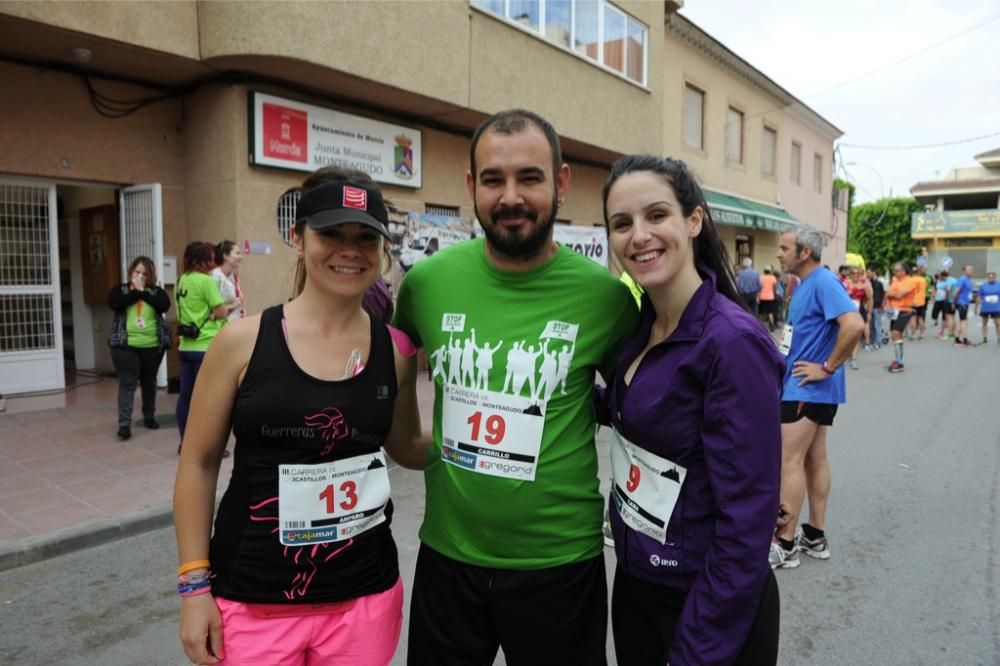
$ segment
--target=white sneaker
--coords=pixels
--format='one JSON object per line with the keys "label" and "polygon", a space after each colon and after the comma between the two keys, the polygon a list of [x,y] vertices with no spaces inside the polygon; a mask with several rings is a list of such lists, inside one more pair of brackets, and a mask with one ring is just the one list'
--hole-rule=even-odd
{"label": "white sneaker", "polygon": [[790,551],[786,551],[778,541],[772,541],[769,554],[769,562],[772,569],[785,568],[795,568],[799,566],[800,562],[797,550],[794,546]]}

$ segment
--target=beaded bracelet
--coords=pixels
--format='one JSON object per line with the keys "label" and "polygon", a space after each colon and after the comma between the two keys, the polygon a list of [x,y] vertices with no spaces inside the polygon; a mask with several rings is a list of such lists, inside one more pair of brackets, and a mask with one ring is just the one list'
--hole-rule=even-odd
{"label": "beaded bracelet", "polygon": [[191,597],[209,593],[211,592],[211,585],[205,585],[197,588],[179,593],[181,597]]}
{"label": "beaded bracelet", "polygon": [[182,574],[178,576],[178,593],[182,596],[194,596],[198,594],[203,594],[210,591],[212,574],[210,570],[203,573],[187,574]]}

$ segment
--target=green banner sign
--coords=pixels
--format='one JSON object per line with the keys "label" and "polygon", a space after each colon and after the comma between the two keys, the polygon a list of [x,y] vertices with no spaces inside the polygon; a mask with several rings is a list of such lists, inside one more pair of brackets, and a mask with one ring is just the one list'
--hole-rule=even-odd
{"label": "green banner sign", "polygon": [[915,237],[947,236],[953,234],[1000,235],[1000,209],[981,209],[983,210],[939,211],[913,213],[911,219],[911,234]]}

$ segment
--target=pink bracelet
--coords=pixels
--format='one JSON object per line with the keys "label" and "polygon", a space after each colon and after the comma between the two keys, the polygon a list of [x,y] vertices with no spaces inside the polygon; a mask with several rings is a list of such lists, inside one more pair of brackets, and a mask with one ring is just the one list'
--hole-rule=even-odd
{"label": "pink bracelet", "polygon": [[211,592],[211,586],[206,586],[197,589],[193,591],[180,593],[180,597],[191,597],[203,595]]}

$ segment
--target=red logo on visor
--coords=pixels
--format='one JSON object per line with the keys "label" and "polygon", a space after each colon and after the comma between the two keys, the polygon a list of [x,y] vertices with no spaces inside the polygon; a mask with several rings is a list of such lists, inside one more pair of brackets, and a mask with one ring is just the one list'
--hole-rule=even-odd
{"label": "red logo on visor", "polygon": [[367,191],[363,189],[347,186],[343,187],[343,206],[363,210],[367,210]]}

